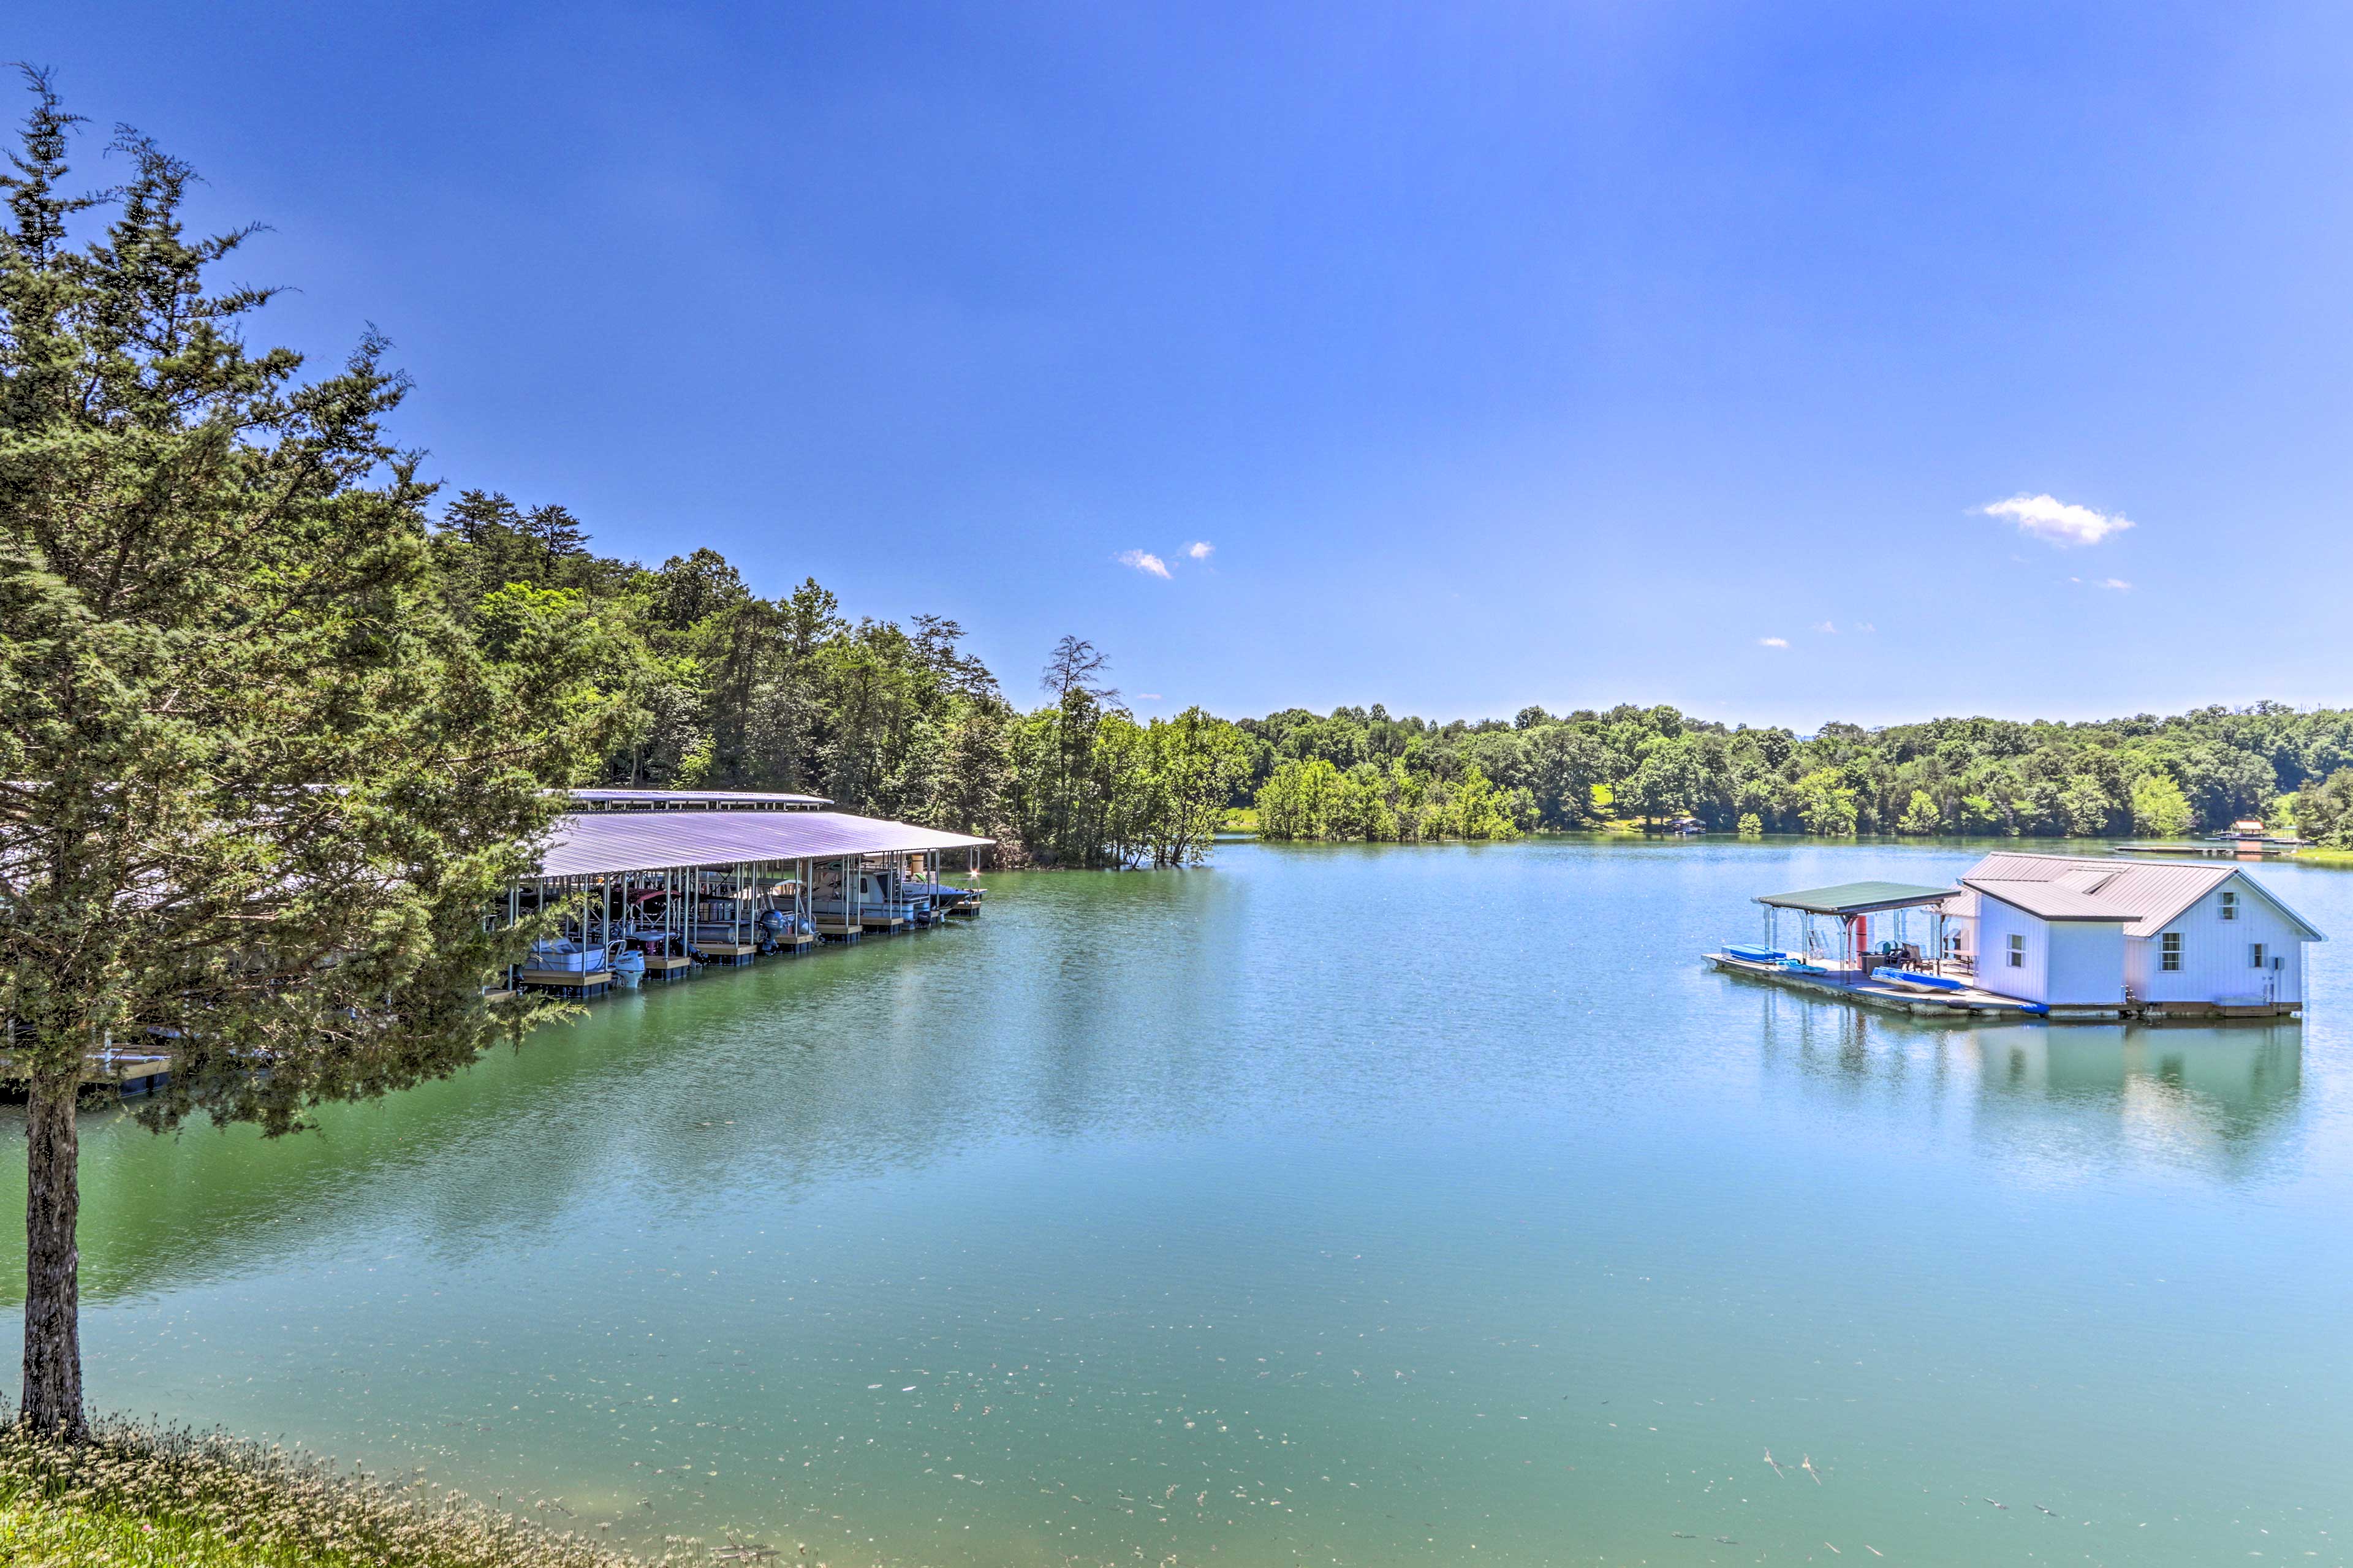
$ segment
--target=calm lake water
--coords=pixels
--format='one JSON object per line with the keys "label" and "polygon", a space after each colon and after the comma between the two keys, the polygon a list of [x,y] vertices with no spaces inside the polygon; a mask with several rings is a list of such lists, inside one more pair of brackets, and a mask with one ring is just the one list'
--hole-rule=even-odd
{"label": "calm lake water", "polygon": [[[111,1111],[84,1128],[86,1341],[94,1403],[264,1436],[491,1494],[561,1500],[551,1518],[638,1544],[729,1529],[833,1563],[1866,1563],[2343,1561],[2353,1448],[2353,991],[2340,948],[2315,949],[2309,1025],[2222,1028],[1926,1025],[1862,1014],[1715,975],[1696,953],[1759,930],[1751,894],[1874,876],[1939,880],[1972,858],[1959,846],[1539,842],[1435,848],[1221,847],[1213,869],[1179,875],[995,875],[978,923],[626,995],[453,1081],[329,1115],[324,1133],[268,1143],[242,1131],[155,1139]],[[2323,929],[2353,940],[2353,874],[2270,865],[2256,873]]]}

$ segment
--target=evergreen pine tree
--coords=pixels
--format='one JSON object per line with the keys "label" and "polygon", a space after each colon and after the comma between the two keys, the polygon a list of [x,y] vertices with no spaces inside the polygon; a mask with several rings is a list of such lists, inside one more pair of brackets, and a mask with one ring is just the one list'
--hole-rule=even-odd
{"label": "evergreen pine tree", "polygon": [[6,191],[9,213],[0,241],[0,1008],[28,1095],[23,1418],[37,1432],[70,1438],[84,1431],[79,1323],[77,1098],[87,1057],[111,1045],[168,1058],[169,1086],[141,1112],[158,1130],[198,1112],[287,1133],[324,1102],[370,1096],[455,1070],[525,1015],[491,1016],[481,982],[512,951],[482,918],[524,872],[578,742],[603,740],[560,636],[494,665],[447,620],[431,573],[422,483],[380,427],[406,390],[372,334],[336,373],[307,382],[291,350],[249,351],[240,330],[267,290],[206,291],[206,274],[248,235],[187,239],[179,217],[190,170],[139,137],[122,141],[132,165],[107,232],[78,247],[69,231],[100,200],[64,192],[73,118],[38,73]]}

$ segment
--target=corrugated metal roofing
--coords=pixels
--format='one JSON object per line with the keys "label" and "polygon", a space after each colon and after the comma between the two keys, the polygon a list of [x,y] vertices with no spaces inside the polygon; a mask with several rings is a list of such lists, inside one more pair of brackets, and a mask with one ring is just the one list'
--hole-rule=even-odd
{"label": "corrugated metal roofing", "polygon": [[543,855],[540,876],[582,876],[674,868],[721,867],[758,860],[825,859],[847,856],[983,847],[995,841],[884,820],[822,811],[700,811],[586,813],[561,817]]}
{"label": "corrugated metal roofing", "polygon": [[[2240,866],[2167,864],[2019,852],[1997,852],[1985,858],[1962,878],[1962,882],[2039,914],[2043,912],[2004,889],[2037,883],[2056,889],[2049,898],[2063,894],[2088,900],[2109,914],[2047,914],[2048,919],[2124,918],[2127,935],[2150,937],[2222,882],[2243,874]],[[2253,878],[2245,883],[2312,935],[2321,941],[2321,933]]]}
{"label": "corrugated metal roofing", "polygon": [[2012,905],[2046,921],[2124,922],[2136,918],[2127,910],[2096,895],[2068,887],[2056,880],[2009,880],[1970,879],[1968,885],[1976,891]]}
{"label": "corrugated metal roofing", "polygon": [[575,801],[603,804],[661,805],[677,805],[719,807],[741,804],[823,805],[832,804],[828,798],[790,793],[649,789],[596,787],[574,789],[568,792]]}
{"label": "corrugated metal roofing", "polygon": [[1755,900],[1767,905],[1823,914],[1861,914],[1938,902],[1950,893],[1951,889],[1883,881],[1859,882],[1759,897]]}

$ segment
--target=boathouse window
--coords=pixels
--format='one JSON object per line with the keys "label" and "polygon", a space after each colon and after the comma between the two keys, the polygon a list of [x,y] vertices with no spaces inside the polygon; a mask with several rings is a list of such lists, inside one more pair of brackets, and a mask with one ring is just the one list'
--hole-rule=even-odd
{"label": "boathouse window", "polygon": [[2025,964],[2025,936],[2015,933],[2007,936],[2008,965],[2013,968],[2023,968]]}
{"label": "boathouse window", "polygon": [[2251,967],[2263,970],[2266,965],[2266,952],[2265,944],[2259,942],[2250,944],[2250,954]]}
{"label": "boathouse window", "polygon": [[2223,921],[2235,921],[2238,913],[2237,892],[2226,889],[2220,894],[2219,900],[2220,918]]}
{"label": "boathouse window", "polygon": [[2182,933],[2168,931],[2161,935],[2160,968],[2164,972],[2179,972],[2182,967]]}

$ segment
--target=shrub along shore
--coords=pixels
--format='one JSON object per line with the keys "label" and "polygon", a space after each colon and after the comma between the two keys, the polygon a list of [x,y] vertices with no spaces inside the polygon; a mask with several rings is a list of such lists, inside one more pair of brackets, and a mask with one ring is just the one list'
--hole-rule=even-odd
{"label": "shrub along shore", "polygon": [[[0,1430],[0,1565],[83,1563],[135,1568],[642,1568],[643,1560],[609,1549],[575,1531],[560,1531],[421,1483],[400,1486],[311,1457],[211,1433],[156,1427],[117,1417],[97,1421],[85,1443],[58,1445],[35,1436],[13,1420]],[[680,1540],[660,1562],[681,1562],[702,1554],[696,1542]]]}

